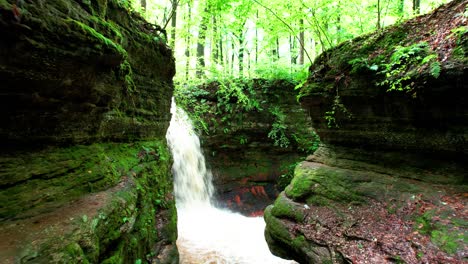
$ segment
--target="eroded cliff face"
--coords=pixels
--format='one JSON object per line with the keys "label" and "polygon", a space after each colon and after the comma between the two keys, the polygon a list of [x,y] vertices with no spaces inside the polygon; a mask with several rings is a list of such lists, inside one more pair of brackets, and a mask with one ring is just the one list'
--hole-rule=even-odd
{"label": "eroded cliff face", "polygon": [[2,147],[0,155],[1,172],[0,193],[1,203],[0,214],[1,222],[0,229],[5,238],[0,243],[0,258],[7,263],[133,263],[137,260],[153,259],[154,263],[177,263],[176,234],[176,213],[172,191],[171,158],[166,145],[165,135],[170,119],[170,108],[175,68],[171,51],[164,42],[164,33],[156,26],[148,23],[128,8],[123,1],[111,0],[69,1],[60,0],[44,1],[4,1],[0,2],[0,90],[0,143]]}
{"label": "eroded cliff face", "polygon": [[246,214],[261,214],[264,208],[277,196],[278,192],[275,186],[283,174],[287,173],[288,167],[302,159],[307,151],[312,151],[318,143],[312,130],[307,115],[301,108],[296,99],[297,93],[292,82],[285,80],[273,80],[255,79],[253,80],[233,80],[229,82],[213,82],[183,90],[176,98],[188,112],[201,114],[192,118],[201,131],[200,135],[201,143],[207,162],[213,173],[213,182],[216,188],[217,197],[223,205]]}
{"label": "eroded cliff face", "polygon": [[459,263],[467,259],[468,252],[464,242],[467,234],[466,195],[466,183],[468,152],[468,109],[466,105],[468,82],[466,1],[456,0],[429,14],[344,43],[320,56],[310,69],[310,78],[301,91],[301,103],[311,117],[313,126],[322,141],[319,149],[296,168],[294,179],[273,205],[266,210],[265,219],[267,223],[266,236],[272,251],[281,256],[295,259],[302,263],[392,263],[396,262],[415,263]]}

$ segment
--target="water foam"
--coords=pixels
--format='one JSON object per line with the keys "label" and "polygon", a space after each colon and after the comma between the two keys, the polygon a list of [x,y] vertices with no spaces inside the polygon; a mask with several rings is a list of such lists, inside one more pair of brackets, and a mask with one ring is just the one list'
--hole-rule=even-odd
{"label": "water foam", "polygon": [[264,263],[275,264],[294,263],[296,262],[284,260],[271,254],[264,237],[265,224],[262,217],[247,217],[213,206],[212,197],[214,191],[211,172],[206,169],[205,160],[200,148],[200,142],[186,113],[177,107],[173,101],[171,109],[172,118],[168,132],[166,137],[174,158],[173,168],[177,211],[178,215],[178,239],[177,243],[180,254],[180,263],[189,264],[209,263],[238,264],[251,264]]}

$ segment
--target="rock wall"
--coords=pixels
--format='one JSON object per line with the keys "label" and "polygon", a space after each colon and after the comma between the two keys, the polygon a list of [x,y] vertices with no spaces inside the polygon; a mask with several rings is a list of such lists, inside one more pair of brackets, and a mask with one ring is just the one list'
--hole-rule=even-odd
{"label": "rock wall", "polygon": [[413,263],[459,263],[465,261],[468,253],[463,242],[467,232],[465,223],[468,219],[465,211],[468,164],[468,109],[466,105],[468,82],[466,1],[456,0],[428,14],[365,36],[343,43],[321,55],[310,68],[310,77],[301,92],[301,103],[311,117],[313,126],[322,141],[319,149],[296,168],[293,181],[265,213],[267,225],[266,236],[271,249],[275,254],[304,263],[388,263],[396,262]]}
{"label": "rock wall", "polygon": [[138,260],[151,260],[155,263],[177,263],[176,235],[176,212],[172,191],[171,158],[166,145],[165,135],[170,119],[170,108],[175,67],[171,51],[164,42],[165,34],[158,26],[150,24],[133,12],[125,1],[111,0],[69,1],[62,0],[40,1],[13,1],[1,0],[0,5],[0,109],[0,162],[1,166],[0,199],[0,232],[10,238],[0,241],[0,258],[7,263],[133,263]]}
{"label": "rock wall", "polygon": [[296,99],[297,93],[292,82],[284,80],[272,80],[256,79],[254,80],[235,80],[223,82],[214,82],[182,90],[177,96],[178,103],[184,107],[191,114],[196,126],[200,129],[201,144],[207,161],[213,172],[213,179],[219,200],[226,206],[246,214],[253,213],[259,213],[277,196],[278,192],[275,186],[280,179],[286,181],[291,179],[282,179],[281,175],[285,174],[288,170],[288,166],[302,159],[308,152],[312,152],[318,143],[312,131],[306,114],[301,108]]}

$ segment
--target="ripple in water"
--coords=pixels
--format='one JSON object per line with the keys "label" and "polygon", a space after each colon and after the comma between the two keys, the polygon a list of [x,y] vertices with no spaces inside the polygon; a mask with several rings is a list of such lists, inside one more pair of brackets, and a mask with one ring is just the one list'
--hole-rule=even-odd
{"label": "ripple in water", "polygon": [[282,259],[271,254],[264,237],[265,224],[262,217],[246,217],[228,210],[215,207],[212,201],[212,196],[214,191],[211,172],[206,169],[205,161],[200,148],[200,142],[194,131],[191,123],[185,112],[177,107],[173,101],[171,109],[172,119],[166,137],[174,158],[173,170],[177,210],[178,214],[178,237],[177,244],[180,254],[180,263],[187,264],[215,263],[224,264],[250,264],[265,263],[274,264],[297,263]]}

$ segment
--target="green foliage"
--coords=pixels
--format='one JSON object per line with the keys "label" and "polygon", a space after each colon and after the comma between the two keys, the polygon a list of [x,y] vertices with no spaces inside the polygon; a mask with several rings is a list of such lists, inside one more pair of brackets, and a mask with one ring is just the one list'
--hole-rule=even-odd
{"label": "green foliage", "polygon": [[366,58],[356,58],[348,62],[351,66],[352,68],[350,72],[351,73],[357,73],[362,72],[366,70],[377,71],[379,68],[380,67],[376,64],[374,64],[370,65],[368,59]]}
{"label": "green foliage", "polygon": [[[233,110],[249,111],[257,109],[258,110],[260,109],[260,105],[258,101],[254,99],[255,92],[252,85],[253,85],[252,80],[242,79],[233,79],[229,78],[219,83],[220,85],[217,91],[217,98],[218,108],[222,109],[223,107],[225,113],[233,113]],[[235,102],[235,108],[233,103],[231,102]]]}
{"label": "green foliage", "polygon": [[290,183],[294,176],[294,173],[295,167],[301,162],[299,161],[286,165],[284,165],[281,167],[281,171],[285,171],[286,172],[281,175],[280,175],[277,181],[276,186],[279,191],[283,191]]}
{"label": "green foliage", "polygon": [[435,228],[432,223],[432,217],[434,216],[434,212],[432,211],[428,211],[416,218],[416,222],[418,225],[419,232],[422,234],[430,234],[434,229]]}
{"label": "green foliage", "polygon": [[[249,144],[249,139],[243,130],[253,120],[248,120],[253,116],[260,115],[271,123],[271,128],[267,135],[273,142],[275,146],[283,148],[291,147],[302,152],[309,154],[316,150],[319,141],[317,136],[310,127],[310,122],[306,117],[306,113],[300,110],[299,105],[293,107],[298,107],[298,112],[290,112],[291,116],[287,116],[282,108],[285,104],[295,104],[294,99],[290,97],[282,98],[285,95],[294,97],[293,83],[283,80],[270,80],[258,79],[252,80],[236,79],[214,81],[201,85],[194,85],[176,86],[176,100],[179,106],[186,110],[198,131],[207,134],[221,133],[232,134],[234,139],[242,145]],[[283,85],[287,85],[291,91],[281,91]],[[297,128],[292,132],[291,127]]]}
{"label": "green foliage", "polygon": [[385,69],[380,73],[385,74],[385,80],[377,84],[379,85],[388,87],[387,91],[411,91],[413,83],[409,81],[416,74],[422,72],[425,68],[429,68],[430,74],[435,78],[439,77],[441,69],[441,65],[436,54],[430,51],[429,45],[425,42],[419,42],[412,45],[404,47],[402,46],[397,46],[390,58],[389,63],[383,65]]}
{"label": "green foliage", "polygon": [[275,146],[279,146],[283,148],[287,148],[290,144],[290,141],[286,135],[287,128],[288,128],[285,122],[286,118],[286,116],[282,110],[278,107],[276,106],[272,108],[271,107],[270,112],[274,118],[274,123],[272,124],[272,128],[268,135],[268,137],[274,140],[274,144]]}
{"label": "green foliage", "polygon": [[297,145],[298,149],[307,155],[313,154],[317,149],[319,145],[320,141],[319,137],[314,131],[310,130],[310,131],[293,132],[291,136],[293,140]]}
{"label": "green foliage", "polygon": [[270,80],[287,80],[298,85],[305,83],[307,79],[308,75],[308,71],[309,65],[292,65],[280,62],[265,62],[256,66],[254,73],[255,77]]}
{"label": "green foliage", "polygon": [[[198,131],[210,134],[211,130],[215,130],[220,127],[227,131],[233,126],[242,122],[242,113],[253,111],[261,111],[260,102],[255,99],[255,92],[253,88],[253,80],[234,78],[227,78],[222,80],[210,81],[205,84],[201,84],[197,81],[176,87],[175,95],[178,105],[187,111],[194,125]],[[215,96],[205,89],[214,89]],[[214,118],[207,121],[205,117],[210,115]],[[207,101],[208,96],[214,101]],[[215,102],[217,107],[212,107]],[[219,120],[214,117],[221,117]],[[208,122],[212,121],[212,124],[208,124]]]}
{"label": "green foliage", "polygon": [[352,114],[350,113],[346,107],[342,102],[340,96],[337,94],[334,99],[331,110],[326,112],[324,117],[327,122],[327,126],[330,128],[340,128],[339,124],[337,120],[337,114],[341,114],[342,116],[347,118],[350,119],[352,118]]}
{"label": "green foliage", "polygon": [[248,143],[248,138],[244,135],[240,135],[239,138],[239,143],[242,145],[244,145]]}

